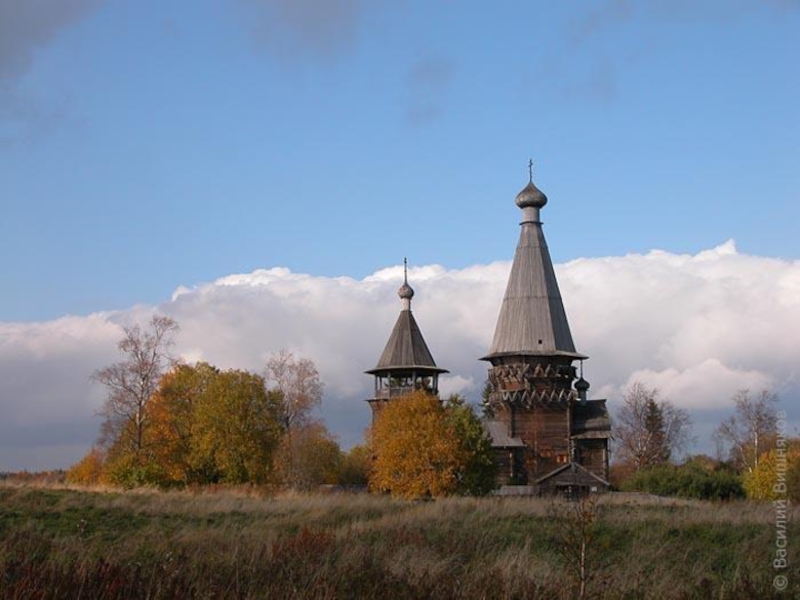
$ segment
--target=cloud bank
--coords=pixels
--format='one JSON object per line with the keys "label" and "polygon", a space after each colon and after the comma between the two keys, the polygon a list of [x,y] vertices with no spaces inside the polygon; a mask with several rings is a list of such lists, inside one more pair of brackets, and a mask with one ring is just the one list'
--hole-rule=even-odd
{"label": "cloud bank", "polygon": [[[318,277],[275,268],[234,275],[190,288],[181,287],[163,304],[37,323],[0,323],[0,470],[66,467],[82,455],[95,437],[99,421],[92,416],[103,401],[103,390],[88,380],[93,370],[117,360],[115,345],[124,323],[145,322],[155,310],[170,315],[182,325],[176,350],[188,361],[204,360],[221,367],[260,371],[270,353],[285,347],[316,361],[326,385],[322,416],[346,447],[360,441],[370,413],[364,400],[372,389],[371,379],[362,373],[375,365],[401,307],[395,292],[402,280],[401,266],[381,270],[363,279]],[[711,451],[704,438],[730,407],[730,396],[739,389],[770,387],[779,393],[792,421],[800,420],[800,385],[796,358],[800,355],[800,262],[740,254],[732,241],[692,256],[659,251],[613,257],[578,259],[555,267],[578,350],[591,357],[584,367],[595,397],[608,397],[613,408],[628,383],[637,380],[660,388],[664,396],[693,413],[701,450]],[[412,308],[438,364],[452,372],[441,383],[443,393],[460,392],[477,401],[488,365],[477,360],[488,349],[511,263],[499,262],[452,271],[436,264],[410,269],[409,280],[417,292]]]}

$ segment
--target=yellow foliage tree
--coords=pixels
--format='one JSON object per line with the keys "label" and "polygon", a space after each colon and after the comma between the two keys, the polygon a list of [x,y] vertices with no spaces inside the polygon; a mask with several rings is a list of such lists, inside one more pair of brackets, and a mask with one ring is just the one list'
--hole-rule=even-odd
{"label": "yellow foliage tree", "polygon": [[147,406],[150,422],[147,440],[152,459],[162,467],[164,480],[159,483],[192,483],[197,481],[198,475],[192,467],[190,459],[193,441],[193,433],[196,429],[195,410],[212,382],[220,375],[219,370],[209,364],[200,362],[193,366],[187,365],[179,365],[163,377],[157,391]]}
{"label": "yellow foliage tree", "polygon": [[371,436],[372,451],[375,457],[369,483],[373,491],[389,492],[394,496],[410,498],[447,496],[455,492],[458,486],[458,476],[468,460],[455,426],[437,397],[432,396],[423,391],[417,391],[395,400],[382,408],[375,421]]}
{"label": "yellow foliage tree", "polygon": [[98,447],[92,447],[88,453],[78,462],[67,470],[66,477],[66,481],[71,484],[86,485],[92,485],[100,483],[103,471],[105,455]]}
{"label": "yellow foliage tree", "polygon": [[794,439],[787,442],[787,448],[783,449],[779,447],[763,454],[759,457],[758,464],[753,470],[744,474],[742,483],[749,499],[763,500],[790,499],[794,501],[800,499],[800,490],[797,485],[800,481],[800,440]]}

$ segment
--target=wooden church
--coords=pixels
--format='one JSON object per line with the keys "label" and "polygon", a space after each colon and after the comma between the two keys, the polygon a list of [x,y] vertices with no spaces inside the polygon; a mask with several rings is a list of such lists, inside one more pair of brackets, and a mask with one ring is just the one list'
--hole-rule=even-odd
{"label": "wooden church", "polygon": [[[576,351],[540,219],[540,213],[548,198],[534,184],[532,177],[515,199],[522,212],[520,237],[489,353],[481,359],[491,364],[488,374],[489,389],[484,426],[490,436],[498,467],[498,487],[505,493],[580,495],[605,491],[608,487],[608,445],[611,427],[605,399],[588,400],[589,383],[582,376],[583,361],[588,357]],[[402,303],[402,310],[377,366],[368,372],[375,377],[375,391],[370,403],[374,416],[385,403],[413,390],[422,388],[438,393],[438,375],[448,371],[437,367],[410,309],[414,292],[408,284],[407,271],[399,293]]]}
{"label": "wooden church", "polygon": [[[606,400],[588,400],[589,383],[582,377],[582,363],[588,357],[576,351],[539,215],[548,198],[533,184],[532,176],[515,200],[522,213],[520,236],[489,353],[481,359],[491,364],[488,375],[490,391],[487,402],[492,416],[486,421],[499,467],[499,484],[519,484],[529,486],[534,493],[563,493],[567,495],[605,491],[608,487],[608,445],[611,427]],[[580,363],[581,373],[577,373],[575,362]]]}

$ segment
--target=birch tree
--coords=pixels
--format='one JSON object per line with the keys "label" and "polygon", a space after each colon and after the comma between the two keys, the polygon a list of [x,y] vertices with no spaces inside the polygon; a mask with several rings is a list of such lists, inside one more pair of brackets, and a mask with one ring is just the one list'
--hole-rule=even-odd
{"label": "birch tree", "polygon": [[741,390],[734,397],[735,412],[731,417],[719,425],[715,433],[715,438],[724,446],[728,446],[730,458],[735,467],[746,472],[752,472],[758,468],[760,456],[774,447],[777,430],[776,405],[779,397],[768,390],[763,390],[753,397],[749,390]]}
{"label": "birch tree", "polygon": [[291,351],[282,350],[269,358],[264,374],[264,378],[270,391],[276,392],[280,395],[281,409],[281,423],[288,433],[296,426],[308,424],[311,418],[311,411],[321,403],[323,387],[318,371],[313,361],[304,357],[297,358]]}
{"label": "birch tree", "polygon": [[92,380],[104,386],[107,391],[107,398],[99,413],[105,418],[101,432],[101,437],[106,445],[116,445],[135,454],[140,453],[144,445],[144,432],[148,421],[146,405],[157,389],[162,376],[176,361],[170,352],[179,327],[176,321],[164,315],[154,315],[145,330],[136,325],[124,327],[124,336],[117,346],[123,356],[123,360],[93,372]]}
{"label": "birch tree", "polygon": [[618,451],[622,459],[633,464],[637,470],[668,462],[670,458],[686,448],[690,440],[691,420],[686,410],[674,406],[670,401],[660,399],[657,388],[651,389],[639,382],[634,382],[624,395],[623,404],[614,421],[614,436],[618,444]]}

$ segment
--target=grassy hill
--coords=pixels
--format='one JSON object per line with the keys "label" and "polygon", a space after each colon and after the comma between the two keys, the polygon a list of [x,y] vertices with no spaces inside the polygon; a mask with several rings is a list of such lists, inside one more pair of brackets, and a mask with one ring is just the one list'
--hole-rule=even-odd
{"label": "grassy hill", "polygon": [[[575,522],[572,505],[525,498],[451,499],[432,502],[405,502],[367,494],[273,495],[256,489],[185,492],[76,490],[0,484],[0,597],[5,598],[423,598],[573,598],[577,595],[578,572],[571,562],[582,525],[587,534],[587,597],[618,598],[774,598],[775,518],[771,504],[736,503],[720,504],[609,496],[591,508],[591,519]],[[800,530],[789,524],[788,598],[800,580]]]}

